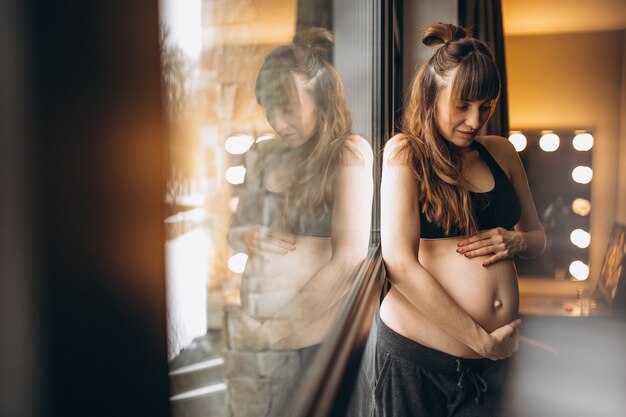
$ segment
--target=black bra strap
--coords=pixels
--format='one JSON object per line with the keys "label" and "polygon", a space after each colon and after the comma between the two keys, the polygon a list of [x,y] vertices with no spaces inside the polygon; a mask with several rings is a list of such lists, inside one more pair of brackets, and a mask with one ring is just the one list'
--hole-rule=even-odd
{"label": "black bra strap", "polygon": [[478,142],[479,141],[474,140],[473,147],[478,150],[482,158],[490,169],[494,177],[494,181],[497,183],[502,180],[508,180],[508,176],[506,174],[492,155],[488,151],[485,146]]}

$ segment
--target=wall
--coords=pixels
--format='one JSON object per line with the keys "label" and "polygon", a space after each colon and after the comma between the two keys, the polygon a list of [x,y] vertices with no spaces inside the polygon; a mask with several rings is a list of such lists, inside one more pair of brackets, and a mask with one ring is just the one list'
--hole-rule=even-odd
{"label": "wall", "polygon": [[[545,129],[572,128],[591,129],[594,133],[593,163],[592,202],[590,262],[592,280],[597,277],[613,222],[617,219],[619,200],[623,211],[624,195],[618,200],[618,190],[624,189],[624,180],[619,180],[618,163],[620,147],[623,157],[626,152],[620,142],[620,108],[625,99],[622,92],[624,37],[624,31],[612,31],[578,34],[511,36],[506,37],[506,52],[509,88],[509,109],[511,129]],[[622,128],[622,138],[626,133]]]}
{"label": "wall", "polygon": [[404,7],[403,46],[403,90],[405,95],[408,94],[408,87],[418,69],[434,52],[435,48],[429,48],[421,43],[421,37],[424,30],[432,23],[440,21],[450,23],[458,23],[458,2],[453,0],[421,0],[419,1],[405,1],[403,7]]}

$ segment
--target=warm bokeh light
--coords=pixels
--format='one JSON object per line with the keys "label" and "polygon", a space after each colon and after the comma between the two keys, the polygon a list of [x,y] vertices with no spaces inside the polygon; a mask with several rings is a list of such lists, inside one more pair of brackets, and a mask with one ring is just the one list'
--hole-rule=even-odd
{"label": "warm bokeh light", "polygon": [[560,141],[559,137],[555,134],[550,132],[551,133],[546,133],[541,136],[539,143],[540,147],[543,151],[548,152],[552,152],[556,151],[559,147]]}
{"label": "warm bokeh light", "polygon": [[226,150],[231,154],[242,154],[248,151],[251,146],[254,142],[253,136],[249,135],[240,134],[231,136],[226,140],[225,145]]}
{"label": "warm bokeh light", "polygon": [[244,166],[235,166],[227,169],[225,176],[227,181],[231,184],[235,185],[243,183],[245,178],[246,170]]}
{"label": "warm bokeh light", "polygon": [[581,151],[589,151],[593,147],[594,139],[592,135],[588,133],[579,133],[574,137],[573,142],[573,146],[576,150]]}
{"label": "warm bokeh light", "polygon": [[244,253],[237,253],[229,258],[228,263],[228,267],[232,272],[237,273],[242,273],[244,270],[247,262],[248,256]]}
{"label": "warm bokeh light", "polygon": [[570,235],[570,239],[573,244],[578,247],[583,249],[588,247],[590,243],[590,234],[582,229],[575,229]]}
{"label": "warm bokeh light", "polygon": [[582,216],[586,216],[590,213],[591,209],[591,203],[589,200],[582,198],[576,198],[572,203],[572,209],[575,214]]}
{"label": "warm bokeh light", "polygon": [[579,260],[576,260],[570,264],[569,269],[570,274],[577,280],[582,281],[587,279],[589,275],[589,268],[586,264]]}
{"label": "warm bokeh light", "polygon": [[593,172],[591,168],[586,166],[578,166],[572,170],[572,177],[575,182],[582,184],[588,184],[592,180]]}
{"label": "warm bokeh light", "polygon": [[517,152],[521,152],[522,151],[526,148],[527,144],[527,139],[521,132],[517,131],[515,132],[511,132],[511,133],[508,139],[514,146]]}
{"label": "warm bokeh light", "polygon": [[269,134],[265,134],[257,138],[256,141],[257,143],[262,142],[268,140],[274,139],[275,137],[276,136],[270,133]]}

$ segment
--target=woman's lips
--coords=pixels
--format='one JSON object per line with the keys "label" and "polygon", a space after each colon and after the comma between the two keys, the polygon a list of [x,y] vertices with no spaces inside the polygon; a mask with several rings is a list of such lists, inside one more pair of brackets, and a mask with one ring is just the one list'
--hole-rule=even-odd
{"label": "woman's lips", "polygon": [[470,131],[472,132],[460,131],[461,130],[457,131],[465,138],[472,138],[476,135],[478,131]]}

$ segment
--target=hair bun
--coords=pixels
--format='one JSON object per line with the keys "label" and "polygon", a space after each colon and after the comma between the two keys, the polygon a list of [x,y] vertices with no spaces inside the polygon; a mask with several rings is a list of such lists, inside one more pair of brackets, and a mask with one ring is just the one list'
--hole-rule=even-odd
{"label": "hair bun", "polygon": [[468,32],[463,28],[452,24],[439,22],[430,25],[424,32],[422,43],[428,46],[440,45],[451,41],[463,39],[468,37]]}
{"label": "hair bun", "polygon": [[311,27],[297,34],[293,39],[293,45],[310,49],[315,55],[326,58],[329,50],[334,46],[334,39],[332,34],[327,29],[319,27]]}

